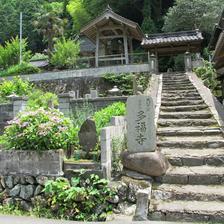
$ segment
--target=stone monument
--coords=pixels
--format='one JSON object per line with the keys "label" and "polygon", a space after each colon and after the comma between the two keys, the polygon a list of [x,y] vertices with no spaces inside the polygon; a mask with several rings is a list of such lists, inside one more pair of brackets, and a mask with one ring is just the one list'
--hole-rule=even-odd
{"label": "stone monument", "polygon": [[157,150],[156,145],[156,129],[154,119],[155,115],[155,111],[153,102],[152,97],[143,95],[137,96],[132,96],[128,98],[127,105],[127,141],[128,151],[126,151],[121,155],[123,167],[127,170],[136,171],[136,172],[150,176],[160,176],[166,173],[168,166],[168,162],[163,154]]}
{"label": "stone monument", "polygon": [[132,96],[128,98],[127,105],[127,127],[128,131],[127,135],[128,145],[128,151],[131,152],[150,152],[155,151],[156,147],[156,133],[154,121],[154,107],[152,98],[148,96],[141,95],[139,96]]}

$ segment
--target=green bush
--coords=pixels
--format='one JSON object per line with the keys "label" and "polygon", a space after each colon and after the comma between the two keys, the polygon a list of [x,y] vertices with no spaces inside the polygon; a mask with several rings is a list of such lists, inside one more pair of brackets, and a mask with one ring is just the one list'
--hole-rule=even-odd
{"label": "green bush", "polygon": [[[129,73],[122,73],[118,75],[117,74],[109,73],[108,73],[103,76],[103,78],[104,80],[113,86],[117,86],[122,92],[122,94],[127,95],[132,95],[133,93],[133,74]],[[137,85],[141,85],[143,86],[144,90],[148,87],[150,74],[139,73],[141,74],[135,74]]]}
{"label": "green bush", "polygon": [[66,149],[68,142],[70,142],[73,137],[72,135],[73,127],[70,119],[64,117],[62,113],[57,110],[52,109],[47,111],[42,108],[35,111],[22,112],[15,118],[9,122],[9,126],[6,127],[4,134],[4,139],[8,142],[10,149],[21,150],[36,150],[38,151],[49,150]]}
{"label": "green bush", "polygon": [[[2,69],[6,69],[11,66],[19,63],[20,47],[20,45],[18,37],[14,38],[10,39],[12,40],[6,42],[5,46],[0,45],[0,68]],[[23,61],[28,61],[31,56],[31,52],[26,50],[27,48],[27,41],[23,39],[22,46]]]}
{"label": "green bush", "polygon": [[33,88],[32,84],[29,81],[23,80],[19,77],[14,77],[14,79],[12,80],[4,80],[4,81],[0,83],[0,99],[7,100],[7,97],[13,94],[20,96],[24,96],[28,95],[32,92]]}
{"label": "green bush", "polygon": [[0,71],[0,76],[4,77],[7,76],[23,75],[36,73],[40,73],[41,70],[39,68],[32,65],[28,63],[24,62],[23,63],[15,65],[12,66],[5,70],[1,72]]}
{"label": "green bush", "polygon": [[45,60],[48,59],[48,56],[44,54],[40,53],[35,53],[30,60],[31,61]]}
{"label": "green bush", "polygon": [[203,81],[204,85],[208,87],[212,92],[214,95],[218,97],[222,95],[221,92],[221,87],[220,83],[217,78],[217,74],[214,68],[212,63],[208,61],[204,61],[204,66],[197,68],[194,70],[198,77],[200,77]]}
{"label": "green bush", "polygon": [[58,98],[56,94],[50,92],[46,92],[46,93],[41,90],[37,89],[35,89],[29,94],[29,98],[27,104],[28,109],[34,110],[39,108],[43,108],[46,110],[50,109],[55,108],[59,105],[58,100]]}
{"label": "green bush", "polygon": [[126,107],[125,103],[119,102],[117,102],[95,113],[93,117],[96,123],[96,125],[98,136],[100,133],[101,129],[107,125],[110,121],[113,116],[122,116],[126,114]]}
{"label": "green bush", "polygon": [[76,68],[76,64],[80,50],[80,46],[79,42],[76,42],[72,40],[65,40],[64,38],[62,39],[57,41],[54,47],[55,48],[55,52],[52,55],[51,60],[50,58],[50,63],[57,68],[62,69]]}
{"label": "green bush", "polygon": [[[106,201],[113,196],[113,193],[108,186],[108,181],[104,179],[100,179],[97,175],[92,175],[88,178],[80,177],[72,179],[70,184],[65,178],[59,178],[55,181],[50,181],[46,183],[44,190],[48,203],[46,207],[53,216],[59,219],[64,219],[80,221],[105,221],[107,213],[112,212],[112,206]],[[40,210],[44,209],[41,205]]]}

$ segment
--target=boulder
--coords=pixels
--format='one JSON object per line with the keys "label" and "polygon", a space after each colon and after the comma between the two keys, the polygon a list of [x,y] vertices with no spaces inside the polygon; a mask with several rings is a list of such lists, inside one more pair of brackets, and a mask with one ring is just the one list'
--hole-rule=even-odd
{"label": "boulder", "polygon": [[167,160],[164,155],[160,152],[156,151],[157,152],[147,152],[133,153],[126,151],[121,154],[122,163],[124,167],[130,170],[136,171],[143,174],[150,176],[154,176],[156,177],[161,176],[165,174],[169,166],[169,164]]}

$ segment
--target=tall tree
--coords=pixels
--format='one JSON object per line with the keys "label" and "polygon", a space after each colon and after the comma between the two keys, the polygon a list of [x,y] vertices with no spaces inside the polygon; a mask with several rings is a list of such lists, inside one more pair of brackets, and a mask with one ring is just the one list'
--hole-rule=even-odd
{"label": "tall tree", "polygon": [[190,0],[192,1],[186,0],[176,0],[175,5],[171,8],[169,10],[166,16],[165,17],[165,23],[163,29],[163,31],[177,31],[188,30],[199,29],[204,32],[208,34],[212,32],[214,25],[217,21],[217,19],[219,16],[222,10],[222,6],[224,5],[224,0]]}
{"label": "tall tree", "polygon": [[54,39],[55,38],[63,35],[64,31],[64,27],[66,23],[66,21],[65,20],[60,18],[60,16],[59,16],[61,12],[57,13],[59,11],[54,9],[56,8],[50,8],[45,6],[45,7],[42,8],[42,11],[36,14],[36,19],[33,23],[34,26],[38,33],[42,34],[45,42],[47,43],[48,52],[49,54],[53,51]]}

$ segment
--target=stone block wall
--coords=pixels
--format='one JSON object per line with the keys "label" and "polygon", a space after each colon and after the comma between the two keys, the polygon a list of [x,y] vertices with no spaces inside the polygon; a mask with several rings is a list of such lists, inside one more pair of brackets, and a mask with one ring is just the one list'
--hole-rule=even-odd
{"label": "stone block wall", "polygon": [[19,175],[15,174],[17,175],[5,175],[0,176],[0,205],[2,204],[11,205],[15,205],[24,210],[30,210],[30,209],[34,204],[37,199],[43,195],[42,191],[44,187],[44,185],[48,180],[52,180],[56,177],[41,176]]}
{"label": "stone block wall", "polygon": [[11,103],[7,103],[9,104],[0,104],[0,136],[3,132],[6,125],[7,127],[7,122],[11,120],[12,118],[13,120],[13,104]]}

